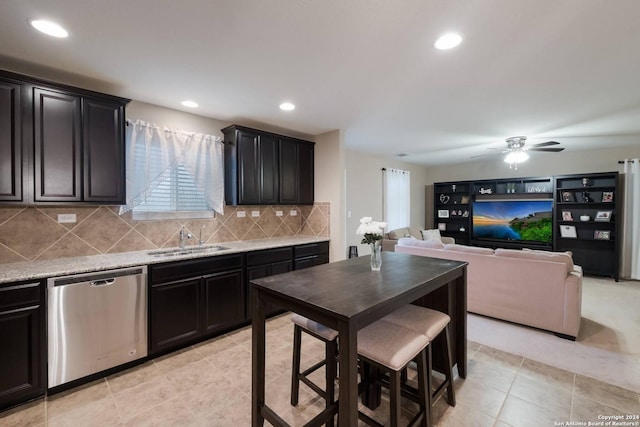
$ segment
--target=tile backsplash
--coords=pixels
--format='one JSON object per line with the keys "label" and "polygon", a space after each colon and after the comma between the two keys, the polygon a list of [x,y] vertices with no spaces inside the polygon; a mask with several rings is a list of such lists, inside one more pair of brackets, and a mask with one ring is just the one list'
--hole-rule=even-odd
{"label": "tile backsplash", "polygon": [[[0,206],[0,264],[6,263],[123,252],[178,246],[179,231],[182,226],[193,235],[186,245],[197,244],[200,233],[205,243],[210,243],[301,235],[329,237],[329,203],[316,203],[312,206],[226,206],[224,215],[216,214],[216,218],[192,220],[164,220],[142,221],[133,220],[130,213],[118,216],[119,206],[39,207]],[[58,214],[76,214],[76,223],[58,223]],[[238,211],[244,211],[245,217],[236,215]],[[260,216],[251,216],[256,210]],[[277,215],[276,211],[281,211],[282,215]]]}

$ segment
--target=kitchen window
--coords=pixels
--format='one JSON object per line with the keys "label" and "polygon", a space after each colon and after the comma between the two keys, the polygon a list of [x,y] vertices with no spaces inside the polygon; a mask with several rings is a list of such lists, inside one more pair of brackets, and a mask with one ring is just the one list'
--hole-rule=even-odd
{"label": "kitchen window", "polygon": [[213,136],[173,130],[139,121],[127,122],[126,141],[127,186],[127,205],[121,207],[120,213],[132,211],[133,219],[169,219],[192,218],[212,218],[215,211],[222,213],[224,192],[223,185],[223,148],[221,138]]}

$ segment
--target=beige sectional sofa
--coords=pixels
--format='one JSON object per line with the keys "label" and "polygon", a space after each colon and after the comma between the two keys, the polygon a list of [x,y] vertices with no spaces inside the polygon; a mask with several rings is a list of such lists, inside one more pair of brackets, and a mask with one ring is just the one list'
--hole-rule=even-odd
{"label": "beige sectional sofa", "polygon": [[451,244],[438,244],[423,242],[413,239],[401,238],[395,248],[396,252],[468,262],[467,277],[467,311],[551,331],[564,338],[575,339],[578,335],[581,319],[582,279],[582,268],[573,264],[570,254],[553,252],[482,248]]}

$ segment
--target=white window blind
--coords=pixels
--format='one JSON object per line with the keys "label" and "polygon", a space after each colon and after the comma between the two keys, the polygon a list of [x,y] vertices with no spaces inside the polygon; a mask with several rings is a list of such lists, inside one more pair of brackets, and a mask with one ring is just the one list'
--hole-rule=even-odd
{"label": "white window blind", "polygon": [[128,124],[126,134],[127,160],[127,205],[121,208],[121,213],[131,210],[135,219],[198,218],[212,217],[214,210],[222,213],[223,195],[223,155],[221,138],[205,135],[176,131],[137,121]]}
{"label": "white window blind", "polygon": [[387,168],[383,170],[383,195],[384,221],[388,223],[387,231],[410,226],[410,172],[403,170]]}

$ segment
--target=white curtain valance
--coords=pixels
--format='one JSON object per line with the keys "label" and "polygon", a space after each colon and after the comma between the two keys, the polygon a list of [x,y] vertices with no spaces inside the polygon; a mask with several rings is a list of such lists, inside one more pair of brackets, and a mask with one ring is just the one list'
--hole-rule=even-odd
{"label": "white curtain valance", "polygon": [[221,137],[175,130],[137,120],[127,121],[125,146],[126,154],[126,186],[127,196],[126,205],[120,207],[120,215],[131,210],[145,201],[148,196],[178,164],[182,164],[194,180],[197,188],[203,195],[210,208],[223,215],[224,195],[223,143]]}

